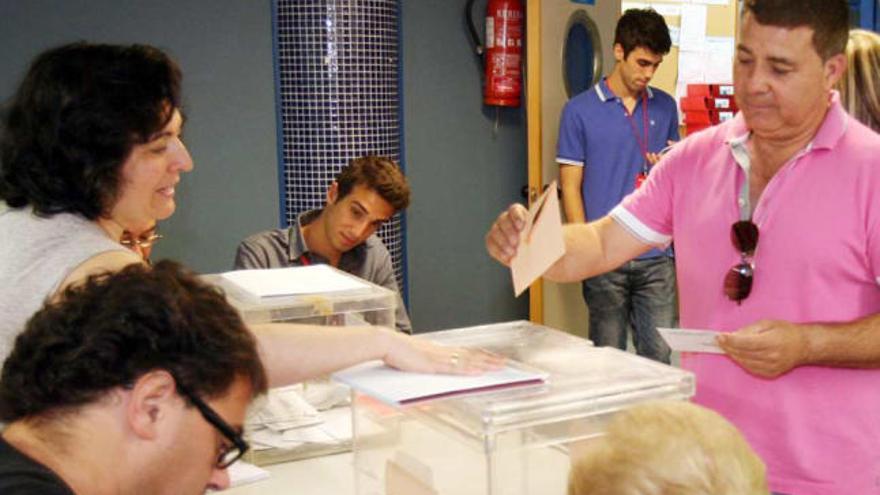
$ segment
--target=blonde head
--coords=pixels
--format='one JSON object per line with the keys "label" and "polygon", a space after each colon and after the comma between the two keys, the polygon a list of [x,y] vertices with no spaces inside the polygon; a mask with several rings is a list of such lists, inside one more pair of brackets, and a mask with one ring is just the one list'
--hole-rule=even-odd
{"label": "blonde head", "polygon": [[855,29],[850,31],[846,52],[848,66],[844,75],[836,85],[841,95],[841,102],[846,110],[855,118],[876,131],[880,131],[880,35],[871,31]]}
{"label": "blonde head", "polygon": [[580,459],[574,461],[569,480],[569,495],[764,495],[769,493],[766,482],[764,465],[737,429],[715,412],[687,402],[669,401],[658,401],[635,406],[620,413],[610,422],[607,434],[594,442]]}

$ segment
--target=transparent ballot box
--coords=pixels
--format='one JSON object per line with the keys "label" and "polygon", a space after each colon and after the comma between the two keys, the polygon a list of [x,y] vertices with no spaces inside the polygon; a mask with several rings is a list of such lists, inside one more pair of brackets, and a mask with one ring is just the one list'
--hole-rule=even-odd
{"label": "transparent ballot box", "polygon": [[[263,270],[247,270],[207,275],[202,278],[223,290],[229,303],[238,310],[244,321],[249,324],[276,322],[344,326],[379,325],[394,329],[397,295],[392,291],[326,265],[312,265],[305,267]],[[351,427],[350,390],[326,377],[293,386],[270,390],[267,396],[255,402],[249,410],[245,426],[245,435],[253,447],[244,458],[259,466],[351,450]]]}
{"label": "transparent ballot box", "polygon": [[504,355],[526,367],[545,372],[550,377],[541,385],[467,395],[395,408],[354,390],[353,396],[354,465],[358,495],[564,495],[567,491],[567,479],[572,458],[587,444],[602,434],[608,421],[617,411],[640,402],[658,399],[687,400],[695,393],[693,374],[616,349],[594,347],[586,340],[540,325],[520,321],[436,332],[422,335],[438,343],[482,348]]}
{"label": "transparent ballot box", "polygon": [[394,292],[385,288],[326,265],[309,266],[263,270],[244,270],[203,276],[206,280],[222,288],[226,294],[228,302],[238,309],[246,323],[289,322],[345,326],[369,324],[394,328],[397,297]]}

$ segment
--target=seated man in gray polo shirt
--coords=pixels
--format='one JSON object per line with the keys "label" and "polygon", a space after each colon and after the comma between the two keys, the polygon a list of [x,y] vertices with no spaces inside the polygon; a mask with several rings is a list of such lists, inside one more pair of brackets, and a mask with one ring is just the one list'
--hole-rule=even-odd
{"label": "seated man in gray polo shirt", "polygon": [[373,233],[386,221],[409,205],[410,191],[408,183],[396,164],[388,158],[368,156],[352,160],[339,174],[328,190],[326,207],[301,213],[292,227],[261,232],[245,239],[238,247],[234,269],[278,268],[322,263],[327,264],[398,293],[398,306],[395,319],[398,330],[411,334],[412,328],[408,315],[400,297],[390,254],[380,239]]}

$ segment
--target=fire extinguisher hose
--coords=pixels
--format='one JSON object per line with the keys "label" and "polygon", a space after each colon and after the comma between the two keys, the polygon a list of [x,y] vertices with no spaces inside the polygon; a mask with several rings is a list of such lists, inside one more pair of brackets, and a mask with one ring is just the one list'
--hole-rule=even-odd
{"label": "fire extinguisher hose", "polygon": [[479,59],[481,68],[485,70],[484,50],[484,46],[480,38],[475,25],[473,21],[472,10],[475,0],[468,0],[465,9],[466,22],[472,42],[474,46],[474,50]]}

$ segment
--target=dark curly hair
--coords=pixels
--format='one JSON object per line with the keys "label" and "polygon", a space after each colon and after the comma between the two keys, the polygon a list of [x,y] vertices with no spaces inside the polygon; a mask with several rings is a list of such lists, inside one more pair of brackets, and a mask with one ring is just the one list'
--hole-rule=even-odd
{"label": "dark curly hair", "polygon": [[672,43],[668,27],[663,17],[651,8],[646,9],[627,9],[618,21],[615,31],[614,43],[621,45],[624,51],[624,60],[635,49],[639,47],[645,48],[658,55],[665,55],[670,51]]}
{"label": "dark curly hair", "polygon": [[742,15],[752,14],[757,22],[761,24],[786,28],[807,27],[813,30],[812,44],[824,62],[835,55],[844,53],[848,39],[850,10],[846,0],[746,0],[743,6]]}
{"label": "dark curly hair", "polygon": [[187,389],[202,397],[213,398],[223,395],[238,376],[248,380],[255,396],[266,391],[267,381],[254,338],[246,328],[235,309],[228,305],[221,291],[204,283],[174,262],[162,261],[152,267],[136,264],[115,273],[92,276],[85,283],[66,289],[58,301],[48,303],[29,320],[23,333],[17,337],[13,351],[5,362],[0,377],[0,420],[10,422],[25,418],[48,418],[99,399],[110,390],[131,385],[143,374],[156,369],[168,370]]}
{"label": "dark curly hair", "polygon": [[410,200],[410,188],[406,179],[396,163],[389,158],[374,156],[364,156],[350,161],[348,165],[341,170],[337,176],[336,181],[338,185],[338,199],[342,199],[349,194],[355,185],[362,185],[374,191],[393,207],[395,211],[401,211],[408,207]]}
{"label": "dark curly hair", "polygon": [[166,125],[180,105],[181,70],[166,54],[156,48],[143,45],[123,46],[78,42],[51,49],[39,55],[32,64],[17,91],[4,108],[0,133],[0,198],[13,208],[31,205],[38,214],[46,216],[64,212],[77,213],[92,221],[105,214],[115,201],[119,186],[119,170],[135,144],[145,143]]}

